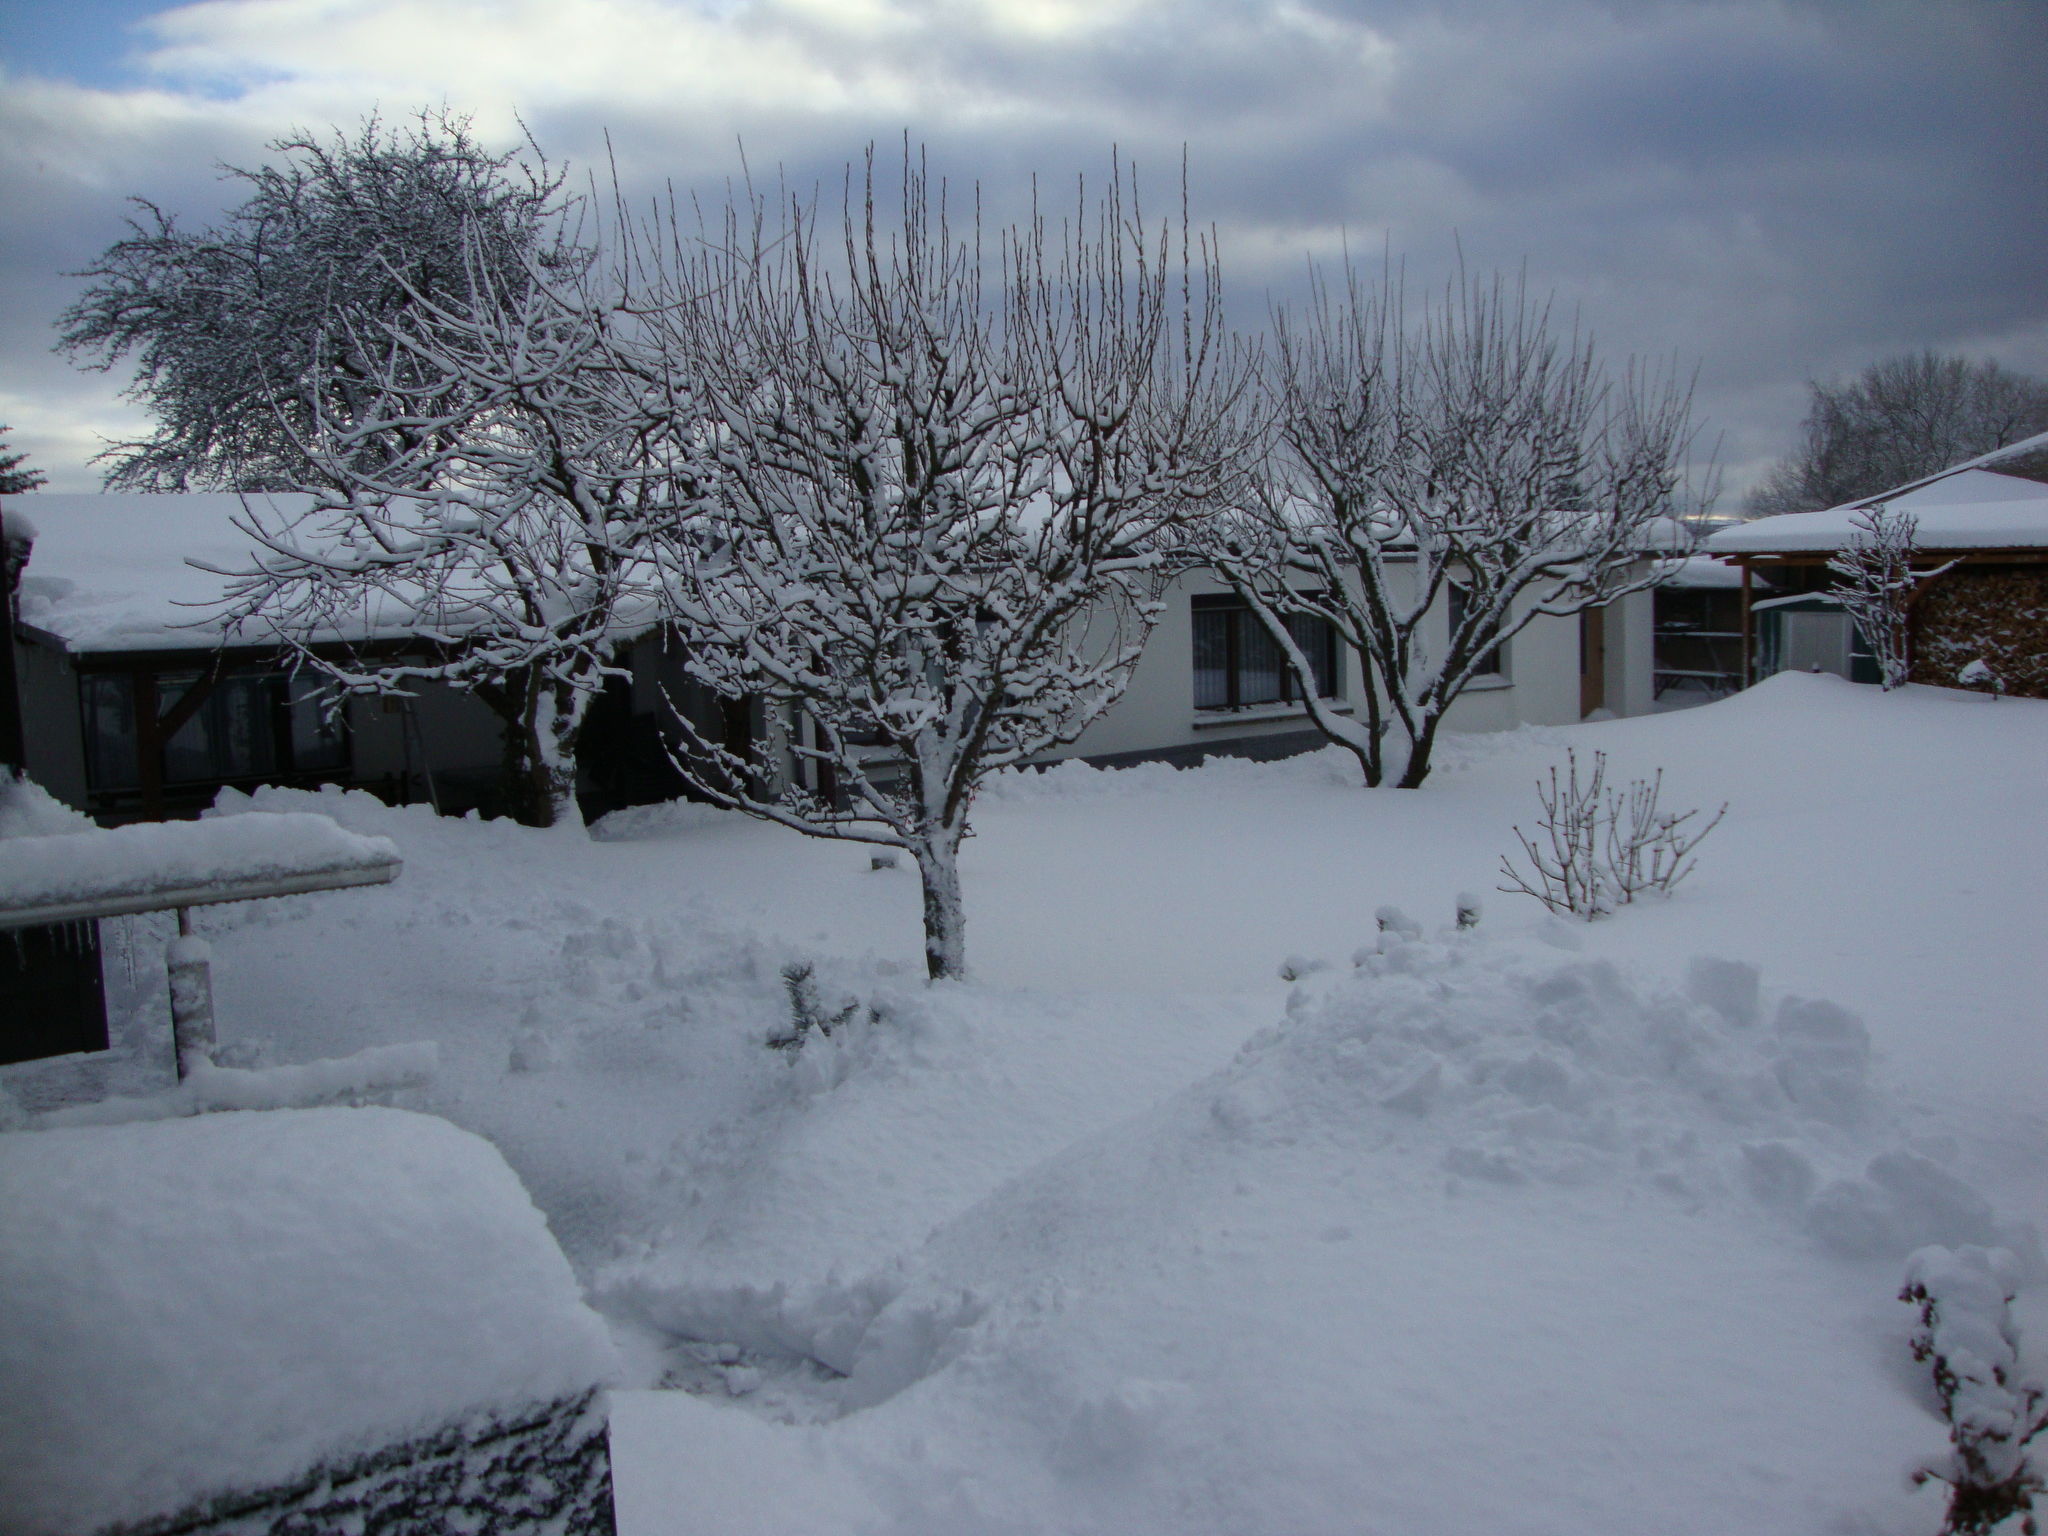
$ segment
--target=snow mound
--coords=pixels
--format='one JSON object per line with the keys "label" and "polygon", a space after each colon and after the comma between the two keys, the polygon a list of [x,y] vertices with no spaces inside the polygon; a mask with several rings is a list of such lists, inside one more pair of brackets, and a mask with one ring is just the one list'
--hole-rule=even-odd
{"label": "snow mound", "polygon": [[1611,960],[1567,955],[1456,932],[1428,941],[1391,928],[1355,957],[1351,974],[1319,969],[1290,992],[1287,1022],[1253,1040],[1218,1084],[1203,1090],[1214,1135],[1254,1142],[1329,1137],[1434,1166],[1450,1180],[1500,1185],[1634,1182],[1691,1206],[1731,1200],[1761,1205],[1842,1258],[1896,1258],[1923,1244],[2008,1242],[2032,1252],[2029,1234],[2001,1226],[1986,1200],[1929,1158],[1901,1144],[1873,1080],[1870,1038],[1860,1018],[1831,1001],[1767,993],[1756,967],[1714,956],[1694,957],[1680,985],[1640,981]]}
{"label": "snow mound", "polygon": [[[1663,982],[1605,960],[1479,930],[1420,939],[1390,928],[1351,965],[1310,970],[1285,1013],[1221,1071],[1014,1177],[888,1263],[817,1286],[786,1286],[769,1273],[721,1309],[753,1330],[728,1336],[766,1358],[798,1352],[839,1372],[787,1436],[792,1506],[895,1511],[814,1528],[917,1532],[943,1507],[953,1528],[1118,1532],[1543,1531],[1631,1529],[1648,1507],[1671,1532],[1861,1530],[1929,1428],[1892,1362],[1905,1351],[1888,1304],[1897,1262],[1920,1244],[2023,1240],[1963,1181],[1901,1139],[1858,1020],[1830,1002],[1774,994],[1749,965],[1705,957]],[[677,1511],[721,1506],[739,1487],[697,1444],[726,1443],[699,1422],[711,1408],[627,1393],[618,1410],[626,1444],[662,1435],[668,1459],[620,1461],[622,1531],[747,1530],[744,1520],[691,1527]],[[1860,1415],[1814,1415],[1815,1391],[1864,1403]],[[715,1316],[718,1299],[703,1287],[674,1298]],[[1447,1480],[1445,1456],[1499,1445],[1504,1455],[1467,1457]],[[641,1293],[641,1316],[660,1319],[659,1298]],[[1843,1305],[1844,1281],[1873,1305]]]}
{"label": "snow mound", "polygon": [[428,1116],[377,1108],[217,1114],[183,1121],[0,1134],[0,1300],[9,1322],[0,1336],[0,1506],[11,1534],[73,1533],[168,1513],[225,1491],[275,1486],[315,1466],[437,1430],[469,1414],[513,1411],[583,1393],[617,1368],[606,1328],[585,1306],[543,1219],[498,1153],[480,1138]]}
{"label": "snow mound", "polygon": [[0,774],[0,839],[29,838],[89,831],[96,826],[89,817],[56,800],[50,793],[25,775]]}

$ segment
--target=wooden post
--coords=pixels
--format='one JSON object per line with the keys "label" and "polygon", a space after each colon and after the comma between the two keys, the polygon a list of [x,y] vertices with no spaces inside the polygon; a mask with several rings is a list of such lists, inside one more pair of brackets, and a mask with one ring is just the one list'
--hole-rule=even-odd
{"label": "wooden post", "polygon": [[201,1060],[211,1065],[216,1040],[210,974],[210,946],[194,932],[190,907],[177,908],[179,933],[169,946],[167,964],[177,1075],[183,1081]]}
{"label": "wooden post", "polygon": [[1746,688],[1753,683],[1752,569],[1749,560],[1743,559],[1741,565],[1741,687]]}

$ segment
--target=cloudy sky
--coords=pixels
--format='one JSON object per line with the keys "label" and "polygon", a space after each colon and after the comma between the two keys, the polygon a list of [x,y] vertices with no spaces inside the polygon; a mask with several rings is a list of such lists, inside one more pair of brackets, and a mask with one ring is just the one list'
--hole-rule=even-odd
{"label": "cloudy sky", "polygon": [[1594,330],[1606,355],[1674,355],[1699,369],[1698,405],[1734,498],[1793,440],[1809,377],[1836,378],[1905,349],[1958,351],[2048,376],[2048,4],[2040,0],[567,0],[213,0],[171,9],[132,0],[13,0],[0,19],[0,417],[57,489],[94,489],[99,443],[138,424],[114,377],[80,372],[51,352],[52,322],[80,287],[67,276],[121,235],[125,198],[139,194],[202,225],[231,197],[215,166],[258,163],[276,134],[446,103],[507,143],[521,117],[552,156],[587,167],[611,144],[629,182],[713,189],[746,157],[815,178],[875,139],[922,138],[945,170],[1003,198],[1026,179],[1102,172],[1113,148],[1166,191],[1186,147],[1195,217],[1220,231],[1234,318],[1251,326],[1298,285],[1307,258],[1390,247],[1418,280],[1441,276],[1458,244],[1476,265],[1519,267]]}

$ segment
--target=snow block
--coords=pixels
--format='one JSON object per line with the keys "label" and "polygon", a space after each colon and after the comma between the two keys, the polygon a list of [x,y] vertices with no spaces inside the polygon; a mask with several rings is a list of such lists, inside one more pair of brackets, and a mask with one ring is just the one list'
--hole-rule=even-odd
{"label": "snow block", "polygon": [[109,1531],[460,1530],[476,1532],[608,1531],[610,1516],[601,1389],[618,1368],[610,1339],[520,1183],[489,1143],[436,1118],[382,1107],[225,1113],[145,1124],[19,1131],[0,1135],[0,1399],[0,1523],[7,1536]]}

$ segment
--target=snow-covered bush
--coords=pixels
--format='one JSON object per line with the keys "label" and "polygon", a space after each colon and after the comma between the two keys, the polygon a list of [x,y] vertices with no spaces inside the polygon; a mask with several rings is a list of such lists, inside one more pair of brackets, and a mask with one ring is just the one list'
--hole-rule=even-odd
{"label": "snow-covered bush", "polygon": [[1964,687],[1989,691],[1995,699],[2002,697],[2005,690],[2003,680],[1983,658],[1979,657],[1969,662],[1958,671],[1956,681]]}
{"label": "snow-covered bush", "polygon": [[1562,781],[1554,765],[1537,789],[1544,813],[1538,824],[1541,840],[1513,828],[1529,868],[1519,869],[1511,855],[1502,856],[1501,871],[1511,883],[1497,889],[1534,896],[1555,912],[1592,920],[1649,893],[1667,895],[1693,867],[1692,851],[1726,814],[1725,803],[1704,825],[1688,826],[1700,813],[1698,808],[1675,814],[1660,810],[1661,768],[1648,780],[1632,780],[1625,791],[1606,786],[1606,754],[1596,751],[1591,774],[1582,783],[1575,750],[1570,752]]}
{"label": "snow-covered bush", "polygon": [[1851,514],[1854,531],[1849,543],[1829,560],[1827,569],[1834,580],[1834,591],[1876,657],[1884,691],[1895,690],[1907,682],[1910,606],[1918,586],[1951,566],[1916,574],[1913,569],[1917,520],[1910,512],[1894,511],[1881,502]]}
{"label": "snow-covered bush", "polygon": [[2018,1514],[2023,1532],[2034,1536],[2033,1499],[2048,1483],[2029,1460],[2026,1447],[2048,1427],[2043,1386],[2021,1378],[2016,1335],[2010,1315],[2018,1266],[2013,1253],[2003,1249],[1928,1246],[1910,1257],[1900,1299],[1917,1306],[1920,1319],[1910,1342],[1915,1360],[1929,1364],[1943,1415],[1949,1421],[1952,1449],[1946,1460],[1915,1472],[1915,1483],[1938,1479],[1951,1490],[1943,1536],[1983,1536]]}

